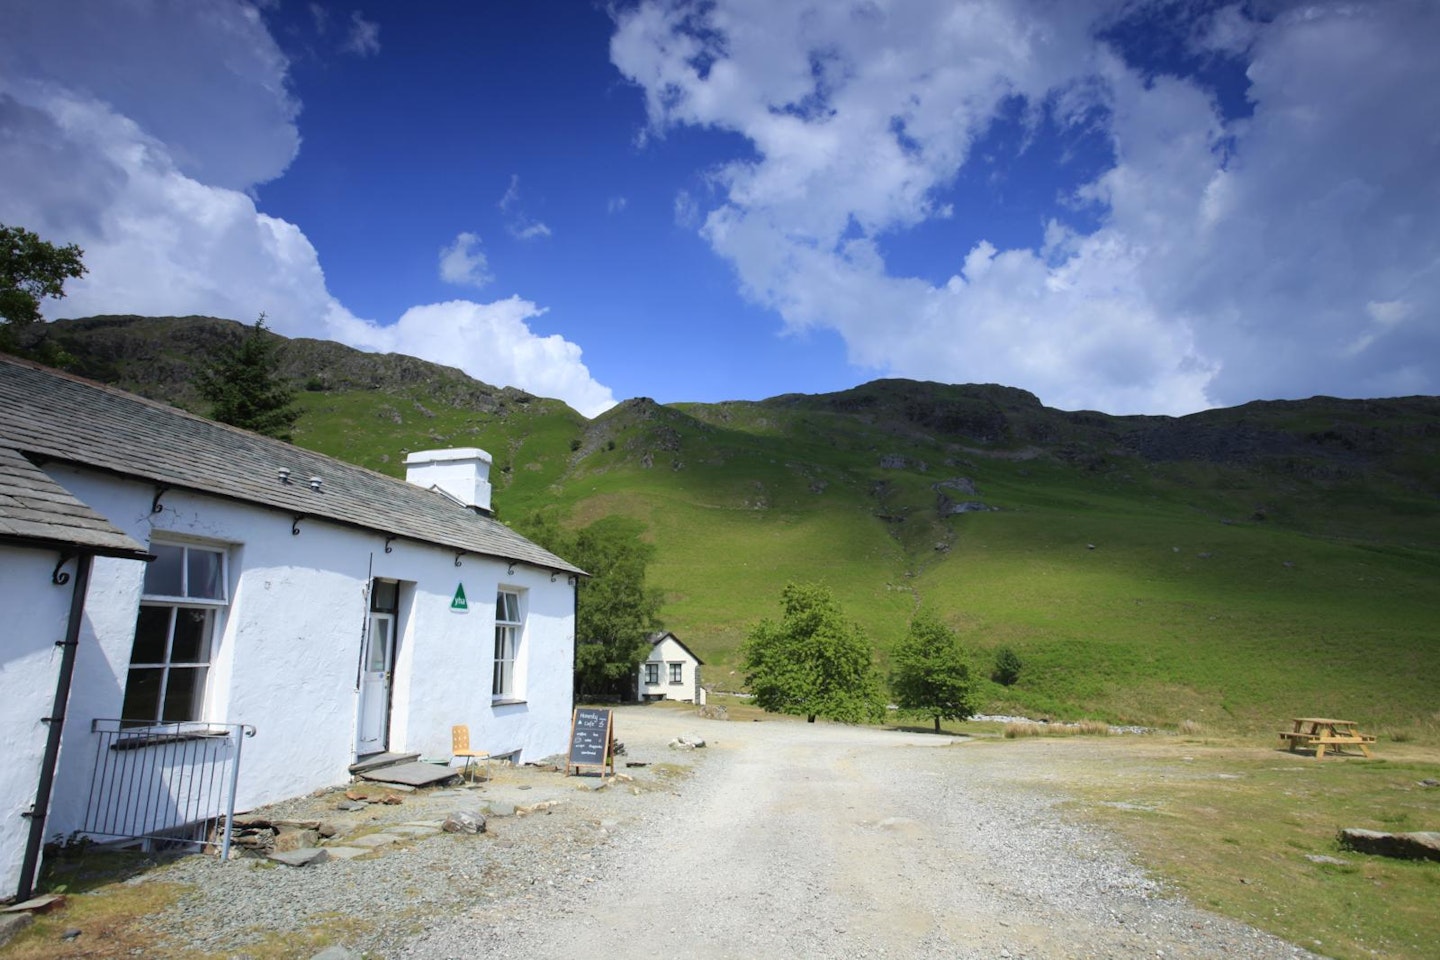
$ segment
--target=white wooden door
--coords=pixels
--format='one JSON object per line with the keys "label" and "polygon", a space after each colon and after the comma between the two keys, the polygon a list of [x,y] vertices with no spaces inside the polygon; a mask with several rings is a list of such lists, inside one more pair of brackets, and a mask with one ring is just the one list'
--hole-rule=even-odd
{"label": "white wooden door", "polygon": [[388,729],[391,682],[394,652],[394,614],[374,612],[370,614],[370,624],[364,653],[358,712],[356,755],[361,756],[385,751],[388,746]]}

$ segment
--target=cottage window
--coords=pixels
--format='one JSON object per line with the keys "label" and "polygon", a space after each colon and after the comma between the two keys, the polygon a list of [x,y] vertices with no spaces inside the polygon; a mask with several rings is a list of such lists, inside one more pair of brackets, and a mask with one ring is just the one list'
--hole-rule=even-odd
{"label": "cottage window", "polygon": [[513,698],[517,696],[515,667],[523,623],[520,610],[520,598],[518,593],[501,590],[497,594],[496,613],[494,663],[492,694],[498,698]]}
{"label": "cottage window", "polygon": [[226,607],[226,556],[223,551],[199,546],[153,543],[150,548],[156,559],[147,565],[133,642],[121,716],[126,723],[136,725],[203,720],[204,701],[217,626]]}
{"label": "cottage window", "polygon": [[659,678],[659,672],[660,664],[657,662],[647,662],[645,665],[645,683],[648,685],[658,685],[660,681]]}
{"label": "cottage window", "polygon": [[683,663],[679,662],[671,662],[668,664],[669,672],[669,684],[678,684],[682,683],[683,677]]}

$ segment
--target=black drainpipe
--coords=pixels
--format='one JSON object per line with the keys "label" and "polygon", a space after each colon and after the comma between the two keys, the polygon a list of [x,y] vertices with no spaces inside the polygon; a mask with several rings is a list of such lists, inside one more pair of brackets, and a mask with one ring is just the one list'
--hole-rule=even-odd
{"label": "black drainpipe", "polygon": [[578,631],[579,591],[580,578],[573,574],[568,577],[572,587],[572,713],[578,702],[578,688],[576,680],[578,668],[578,646],[580,641]]}
{"label": "black drainpipe", "polygon": [[44,831],[61,743],[61,739],[78,646],[85,597],[93,559],[91,554],[79,554],[65,640],[56,644],[62,647],[62,657],[51,716],[42,719],[48,726],[48,735],[33,807],[26,815],[31,821],[16,898],[18,903],[31,899],[35,874],[43,847]]}

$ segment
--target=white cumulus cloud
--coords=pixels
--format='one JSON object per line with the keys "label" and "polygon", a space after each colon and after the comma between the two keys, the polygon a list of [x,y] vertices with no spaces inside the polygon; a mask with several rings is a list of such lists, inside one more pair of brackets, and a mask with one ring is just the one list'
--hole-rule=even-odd
{"label": "white cumulus cloud", "polygon": [[448,283],[481,287],[488,285],[494,278],[489,269],[487,256],[480,248],[480,239],[475,233],[463,232],[458,234],[454,242],[440,251],[439,265],[441,278]]}
{"label": "white cumulus cloud", "polygon": [[[539,335],[528,325],[544,310],[516,298],[485,304],[463,301],[413,308],[391,326],[355,316],[328,291],[318,253],[299,226],[260,211],[248,188],[282,175],[298,149],[297,104],[286,88],[286,63],[252,6],[223,0],[153,0],[143,3],[88,4],[82,0],[56,0],[42,4],[12,4],[0,44],[0,222],[25,226],[53,243],[78,243],[84,250],[88,276],[67,284],[65,300],[46,304],[51,317],[114,313],[218,316],[250,322],[263,311],[273,329],[286,335],[335,339],[365,349],[388,349],[458,366],[480,379],[562,399],[590,417],[614,404],[610,391],[592,379],[577,346],[556,335]],[[462,233],[454,244],[450,267],[473,284],[487,273],[477,239]]]}
{"label": "white cumulus cloud", "polygon": [[[1254,115],[1226,117],[1212,91],[1192,77],[1141,72],[1105,36],[1119,18],[1188,15],[1186,5],[1116,0],[783,4],[733,0],[641,2],[616,14],[611,61],[641,89],[649,119],[647,149],[665,150],[665,131],[686,126],[739,133],[751,149],[703,173],[720,193],[699,218],[700,234],[735,268],[743,294],[780,314],[787,329],[829,328],[843,335],[853,362],[888,374],[954,381],[997,381],[1030,388],[1051,404],[1126,412],[1181,412],[1259,397],[1440,391],[1440,115],[1440,62],[1429,47],[1440,31],[1440,7],[1422,0],[1281,6],[1268,18],[1252,18],[1237,4],[1187,25],[1194,54],[1243,57]],[[1017,109],[1024,128],[1099,129],[1113,153],[1103,171],[1068,197],[1057,197],[1043,243],[1004,250],[985,239],[955,251],[947,282],[905,275],[886,262],[886,244],[920,225],[946,220],[956,233],[986,229],[979,213],[948,199],[955,178],[980,166],[973,148]]]}
{"label": "white cumulus cloud", "polygon": [[580,347],[557,335],[537,336],[529,324],[545,312],[531,301],[513,297],[487,304],[461,300],[411,307],[395,325],[383,327],[358,321],[339,324],[340,338],[372,350],[399,352],[462,368],[487,383],[516,385],[539,395],[563,399],[583,415],[594,416],[616,404],[610,390],[593,381],[582,361]]}

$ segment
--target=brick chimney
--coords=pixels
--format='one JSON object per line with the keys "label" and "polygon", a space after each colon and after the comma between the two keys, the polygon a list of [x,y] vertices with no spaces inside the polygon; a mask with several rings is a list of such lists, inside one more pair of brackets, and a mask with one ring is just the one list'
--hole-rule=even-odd
{"label": "brick chimney", "polygon": [[430,489],[437,489],[457,499],[466,505],[490,514],[492,488],[489,478],[492,459],[487,452],[478,448],[455,448],[410,453],[405,459],[407,482]]}

